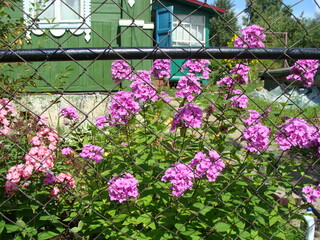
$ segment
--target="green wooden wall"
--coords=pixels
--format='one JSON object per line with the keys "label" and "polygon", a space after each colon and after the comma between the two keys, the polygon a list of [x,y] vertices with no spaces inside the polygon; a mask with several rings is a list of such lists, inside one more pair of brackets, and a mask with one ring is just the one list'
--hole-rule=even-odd
{"label": "green wooden wall", "polygon": [[[37,36],[31,33],[31,44],[24,47],[27,48],[65,48],[88,47],[148,47],[152,46],[152,30],[147,30],[137,27],[119,27],[118,19],[136,19],[143,20],[148,23],[151,21],[150,0],[138,0],[132,8],[128,7],[127,1],[116,0],[112,1],[92,0],[91,5],[91,39],[87,43],[84,37],[84,33],[78,36],[74,35],[67,31],[62,37],[55,37],[48,30],[45,35]],[[36,80],[37,88],[30,89],[30,91],[41,92],[46,92],[65,91],[63,92],[102,91],[113,90],[115,86],[111,79],[110,69],[112,61],[86,61],[68,62],[63,62],[31,63],[27,65],[33,80]],[[150,69],[151,65],[151,60],[140,61],[131,61],[135,69]],[[22,17],[23,13],[16,9],[11,16],[18,17]],[[123,11],[119,6],[123,6]]]}

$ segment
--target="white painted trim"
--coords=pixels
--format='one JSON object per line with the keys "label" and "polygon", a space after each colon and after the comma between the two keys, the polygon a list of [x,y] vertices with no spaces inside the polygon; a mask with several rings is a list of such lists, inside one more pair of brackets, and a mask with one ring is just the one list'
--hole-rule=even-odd
{"label": "white painted trim", "polygon": [[137,20],[123,19],[119,19],[119,26],[122,27],[130,27],[128,26],[135,27],[143,27],[145,24],[144,20]]}
{"label": "white painted trim", "polygon": [[143,25],[143,29],[149,30],[153,30],[154,28],[154,23],[146,23]]}

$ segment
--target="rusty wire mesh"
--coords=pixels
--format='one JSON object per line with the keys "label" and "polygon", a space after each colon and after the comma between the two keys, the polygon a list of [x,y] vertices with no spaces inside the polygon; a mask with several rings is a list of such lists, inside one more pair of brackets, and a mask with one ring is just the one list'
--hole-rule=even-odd
{"label": "rusty wire mesh", "polygon": [[[306,83],[304,78],[287,78],[292,72],[289,68],[299,59],[311,59],[306,50],[318,56],[319,39],[317,35],[320,23],[318,15],[311,20],[294,14],[293,9],[308,1],[295,1],[290,6],[282,1],[267,1],[280,9],[273,16],[260,6],[262,1],[247,1],[246,8],[228,18],[225,9],[195,0],[175,1],[154,0],[50,1],[25,1],[1,1],[3,27],[0,31],[1,47],[0,124],[0,180],[1,184],[0,217],[0,236],[16,239],[303,239],[309,228],[303,218],[308,207],[312,208],[316,224],[320,216],[319,193],[319,138],[318,92],[319,76],[315,75],[313,84]],[[273,47],[283,48],[283,55],[274,59],[261,59],[252,54],[250,59],[243,59],[240,54],[228,59],[210,54],[209,47],[221,47],[221,53],[235,46],[236,37],[246,43],[245,34],[232,21],[244,13],[249,15],[244,25],[260,24],[265,29],[257,35],[267,34],[264,46],[242,46],[241,52],[260,51],[266,53]],[[150,77],[150,71],[156,59],[150,60],[156,50],[171,60],[170,75]],[[202,65],[197,61],[196,67],[210,66],[210,76],[190,74],[192,67],[184,67],[188,60],[197,59],[207,48],[209,61]],[[128,61],[121,52],[146,47],[154,49],[141,58],[131,57]],[[189,59],[181,59],[173,53],[178,49],[188,51],[191,47],[197,50],[190,53]],[[112,52],[114,60],[123,60],[117,67],[111,67],[114,61],[98,59],[107,52]],[[113,82],[111,68],[119,72],[127,64],[130,70]],[[81,50],[93,51],[95,47],[103,50],[94,55],[84,54]],[[50,57],[63,53],[67,61],[54,60]],[[293,49],[300,50],[301,54],[294,58],[288,53]],[[249,71],[233,72],[240,66],[250,67]],[[7,55],[16,56],[16,63],[6,59]],[[170,29],[160,32],[168,19]],[[225,37],[227,31],[229,35],[224,44],[217,40]],[[190,82],[179,86],[182,78]],[[214,27],[217,22],[223,23],[222,28]],[[19,55],[18,49],[25,49],[24,55]],[[167,14],[165,20],[159,20],[162,14]],[[68,48],[76,50],[69,55]],[[310,62],[304,68],[312,66]]]}

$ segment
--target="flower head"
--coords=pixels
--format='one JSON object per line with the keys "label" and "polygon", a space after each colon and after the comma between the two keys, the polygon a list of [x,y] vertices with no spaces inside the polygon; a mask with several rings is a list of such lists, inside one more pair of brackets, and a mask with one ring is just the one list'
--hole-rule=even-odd
{"label": "flower head", "polygon": [[171,131],[173,131],[178,127],[183,126],[189,128],[200,128],[202,124],[202,110],[194,104],[193,103],[189,103],[178,109],[178,110],[175,114],[172,123]]}
{"label": "flower head", "polygon": [[122,60],[117,60],[111,64],[111,68],[112,80],[113,81],[117,84],[118,84],[124,80],[131,80],[132,76],[132,70],[131,68],[126,61]]}
{"label": "flower head", "polygon": [[242,139],[246,141],[247,145],[243,148],[248,150],[251,152],[255,152],[259,153],[267,149],[269,145],[269,143],[270,129],[260,123],[255,123],[257,124],[253,124],[248,127],[244,129]]}
{"label": "flower head", "polygon": [[297,60],[294,65],[290,68],[292,74],[286,77],[288,78],[286,79],[290,79],[302,82],[303,86],[306,87],[311,87],[314,82],[314,78],[317,72],[317,70],[319,66],[319,62],[318,60],[314,60],[312,59],[308,60],[300,59],[302,60]]}
{"label": "flower head", "polygon": [[193,185],[193,180],[195,176],[190,166],[182,163],[177,163],[172,165],[173,167],[168,169],[165,171],[165,175],[162,177],[161,181],[165,181],[169,180],[172,185],[170,188],[171,188],[172,192],[173,195],[177,197],[181,197],[187,189],[191,190]]}
{"label": "flower head", "polygon": [[121,175],[113,175],[113,178],[108,181],[108,189],[111,202],[112,201],[118,201],[121,203],[128,200],[132,198],[136,199],[139,195],[138,190],[138,186],[139,186],[138,182],[132,174],[128,173],[125,173]]}
{"label": "flower head", "polygon": [[59,114],[61,116],[65,117],[65,118],[73,121],[74,120],[80,119],[79,118],[79,116],[75,108],[76,107],[70,106],[69,107],[65,107],[60,109]]}
{"label": "flower head", "polygon": [[114,125],[121,123],[127,123],[132,115],[138,113],[141,109],[139,103],[134,99],[133,94],[134,93],[124,91],[120,91],[116,93],[111,101],[111,105],[109,108],[109,113],[111,117],[111,119],[110,120],[114,122]]}
{"label": "flower head", "polygon": [[171,63],[170,59],[156,59],[153,63],[153,65],[151,69],[151,74],[157,79],[170,78],[171,64]]}
{"label": "flower head", "polygon": [[252,25],[245,28],[240,31],[240,36],[235,39],[234,44],[235,47],[264,47],[264,43],[262,43],[266,40],[266,36],[264,33],[264,28],[261,27],[257,25]]}
{"label": "flower head", "polygon": [[104,149],[101,147],[95,145],[89,144],[85,144],[82,150],[82,152],[78,155],[88,160],[92,160],[96,162],[97,163],[102,161],[103,157]]}
{"label": "flower head", "polygon": [[178,83],[176,88],[180,90],[176,92],[176,97],[186,98],[188,101],[189,102],[193,101],[194,97],[194,95],[192,94],[199,95],[201,92],[201,84],[200,86],[199,78],[194,75],[187,75],[189,76],[184,76],[179,79]]}
{"label": "flower head", "polygon": [[203,59],[188,59],[183,65],[181,69],[183,71],[187,69],[189,70],[189,74],[198,76],[199,78],[208,79],[209,79],[209,74],[211,71],[207,65],[209,65],[211,64],[209,60]]}
{"label": "flower head", "polygon": [[309,125],[304,119],[298,118],[290,118],[283,124],[279,126],[279,130],[275,132],[275,139],[276,141],[283,150],[287,150],[294,146],[297,146],[301,148],[305,148],[312,147],[317,136],[317,129],[313,126]]}

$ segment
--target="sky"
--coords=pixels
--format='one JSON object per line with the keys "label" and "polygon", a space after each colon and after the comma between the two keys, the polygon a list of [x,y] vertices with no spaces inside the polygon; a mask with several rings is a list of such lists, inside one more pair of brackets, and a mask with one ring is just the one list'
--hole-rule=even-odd
{"label": "sky", "polygon": [[[284,4],[292,6],[293,12],[296,16],[300,16],[303,12],[303,16],[311,18],[314,17],[315,13],[318,12],[320,13],[320,8],[316,5],[316,1],[320,7],[320,0],[282,0]],[[243,14],[241,14],[245,8],[246,4],[246,0],[233,0],[234,5],[235,5],[234,9],[237,14],[239,14],[238,21],[238,22],[241,26],[242,20],[242,18]],[[212,4],[214,0],[209,0],[208,2]]]}

